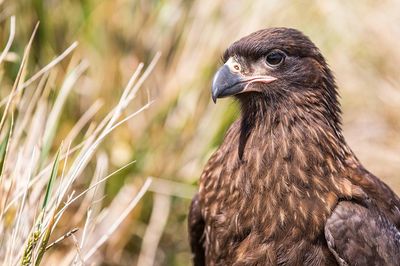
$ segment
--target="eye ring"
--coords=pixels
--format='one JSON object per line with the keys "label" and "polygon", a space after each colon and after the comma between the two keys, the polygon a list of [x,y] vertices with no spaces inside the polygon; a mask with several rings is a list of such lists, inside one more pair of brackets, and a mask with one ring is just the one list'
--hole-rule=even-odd
{"label": "eye ring", "polygon": [[282,51],[278,50],[273,50],[275,51],[271,51],[265,58],[267,64],[272,67],[276,67],[283,63],[285,59],[286,55]]}

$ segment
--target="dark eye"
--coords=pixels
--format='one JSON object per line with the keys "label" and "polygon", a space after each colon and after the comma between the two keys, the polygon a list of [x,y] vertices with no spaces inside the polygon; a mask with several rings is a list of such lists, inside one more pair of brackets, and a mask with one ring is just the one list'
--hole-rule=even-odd
{"label": "dark eye", "polygon": [[285,54],[283,52],[279,51],[272,51],[266,56],[266,60],[267,64],[271,66],[275,66],[279,65],[283,62],[285,58]]}

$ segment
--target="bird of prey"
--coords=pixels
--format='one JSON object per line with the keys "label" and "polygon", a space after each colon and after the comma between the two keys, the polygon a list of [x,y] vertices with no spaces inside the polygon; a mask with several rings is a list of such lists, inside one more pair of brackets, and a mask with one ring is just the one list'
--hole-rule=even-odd
{"label": "bird of prey", "polygon": [[341,128],[341,111],[334,77],[320,51],[310,40],[298,30],[286,28],[271,28],[255,32],[233,43],[223,54],[224,65],[216,72],[212,82],[212,98],[214,102],[219,98],[231,96],[237,99],[241,107],[241,116],[231,125],[220,147],[209,160],[201,176],[199,191],[192,201],[188,218],[190,239],[194,265],[400,265],[400,201],[398,196],[384,183],[363,167],[345,141]]}

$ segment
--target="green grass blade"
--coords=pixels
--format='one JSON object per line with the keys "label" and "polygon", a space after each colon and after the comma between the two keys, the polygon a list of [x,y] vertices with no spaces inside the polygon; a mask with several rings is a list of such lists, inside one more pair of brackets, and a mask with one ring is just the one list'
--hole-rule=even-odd
{"label": "green grass blade", "polygon": [[1,180],[3,169],[3,168],[6,156],[7,149],[11,133],[12,129],[12,127],[13,123],[11,122],[10,121],[10,125],[7,133],[5,137],[1,143],[0,146],[0,178]]}
{"label": "green grass blade", "polygon": [[45,209],[48,203],[50,197],[53,184],[55,179],[57,175],[59,164],[59,158],[61,147],[60,147],[57,153],[52,169],[50,179],[47,185],[46,192],[43,203],[42,207],[42,211],[45,211]]}

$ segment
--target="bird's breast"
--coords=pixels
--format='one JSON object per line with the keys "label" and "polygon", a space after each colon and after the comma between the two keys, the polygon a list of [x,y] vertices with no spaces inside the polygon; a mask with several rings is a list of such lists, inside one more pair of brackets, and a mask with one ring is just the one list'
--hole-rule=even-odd
{"label": "bird's breast", "polygon": [[[292,265],[303,264],[300,258],[305,259],[308,255],[317,260],[330,259],[331,255],[327,249],[323,233],[325,223],[343,192],[347,186],[345,175],[340,172],[343,166],[338,154],[333,153],[331,134],[314,132],[309,134],[299,133],[300,129],[292,129],[289,134],[286,127],[278,126],[274,132],[266,134],[266,130],[255,129],[242,140],[243,134],[235,133],[235,125],[233,125],[224,142],[210,160],[203,173],[200,184],[200,196],[205,224],[206,250],[211,253],[209,257],[216,258],[216,261],[241,261],[241,259],[258,258],[266,264],[273,264]],[[247,261],[247,263],[257,265],[258,261],[253,262]]]}
{"label": "bird's breast", "polygon": [[324,253],[326,245],[319,240],[323,235],[324,225],[337,201],[337,194],[321,178],[321,169],[312,171],[302,170],[287,164],[287,160],[283,157],[279,158],[275,156],[273,164],[267,156],[254,153],[250,157],[247,153],[246,160],[241,159],[231,160],[226,155],[220,157],[221,163],[213,163],[214,167],[207,177],[202,178],[201,195],[206,226],[205,233],[208,250],[215,254],[211,255],[221,261],[225,261],[232,257],[236,261],[244,260],[249,264],[248,258],[257,258],[274,265],[287,252],[295,246],[298,247],[292,262],[296,260],[299,253],[318,248]]}

